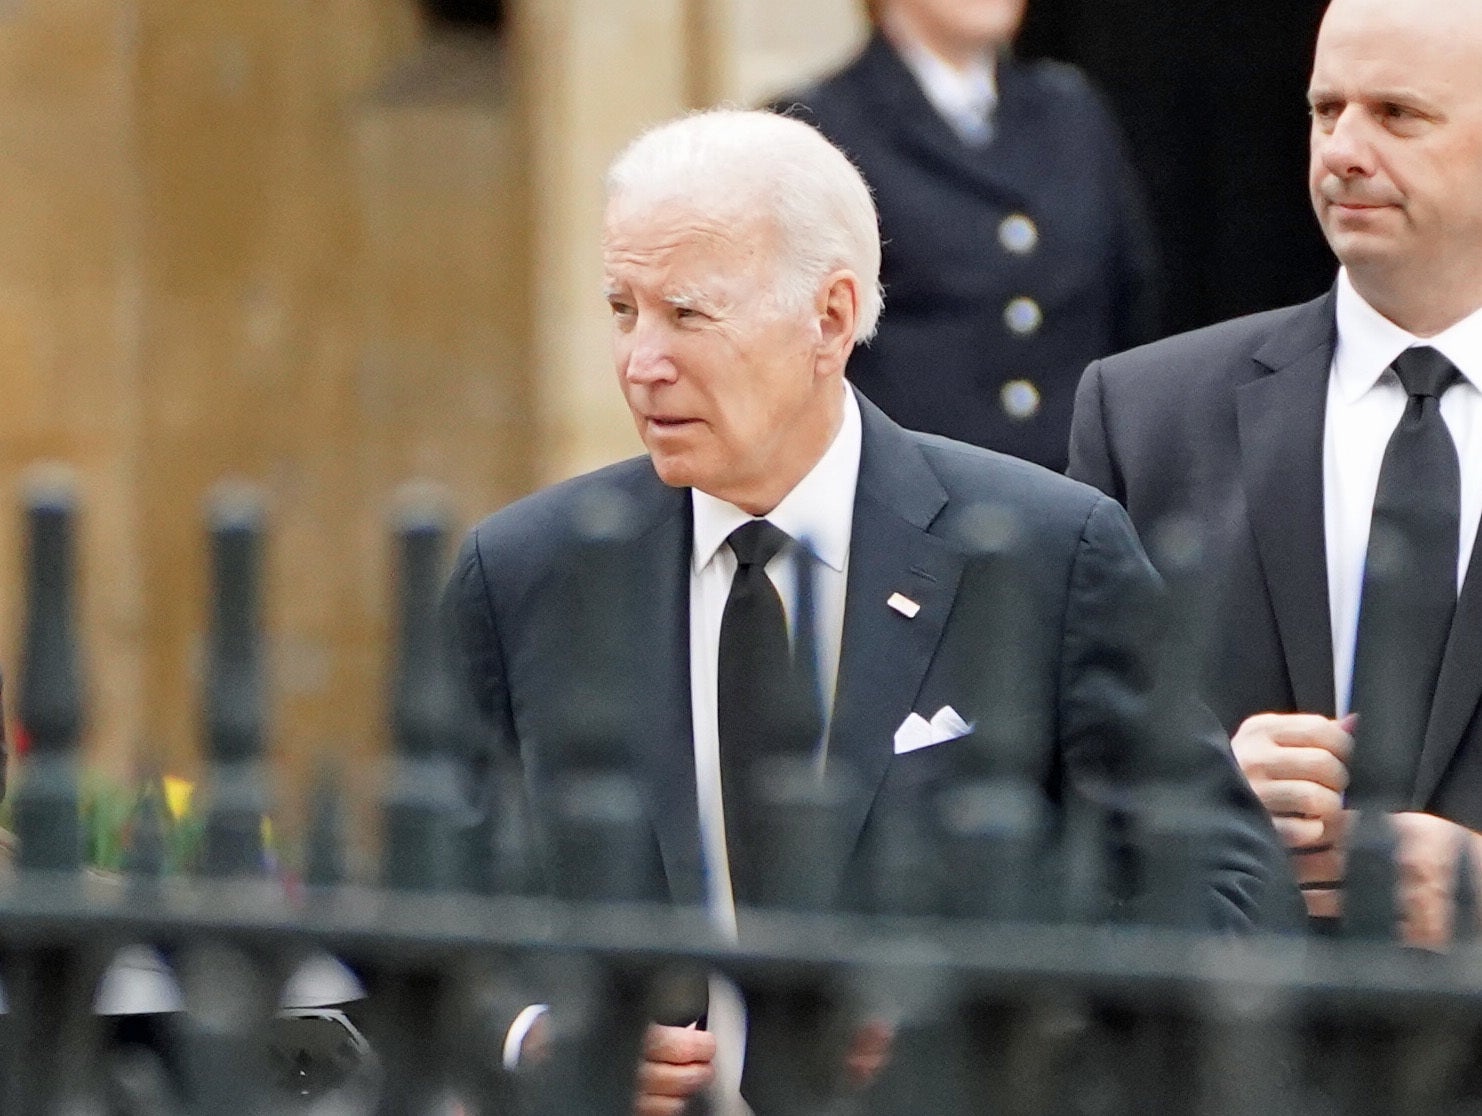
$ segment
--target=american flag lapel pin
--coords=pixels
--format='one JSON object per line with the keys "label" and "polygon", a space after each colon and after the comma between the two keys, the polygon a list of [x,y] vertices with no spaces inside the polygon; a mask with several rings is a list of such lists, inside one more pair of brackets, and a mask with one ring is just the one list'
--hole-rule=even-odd
{"label": "american flag lapel pin", "polygon": [[888,598],[887,605],[894,610],[909,619],[914,618],[919,612],[921,608],[920,604],[899,592],[895,592]]}

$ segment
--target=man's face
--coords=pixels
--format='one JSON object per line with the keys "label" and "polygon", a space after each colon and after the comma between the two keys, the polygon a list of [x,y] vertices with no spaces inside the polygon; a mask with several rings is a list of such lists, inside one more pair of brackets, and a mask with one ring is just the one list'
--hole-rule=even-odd
{"label": "man's face", "polygon": [[887,19],[892,13],[904,19],[908,27],[932,49],[945,57],[976,53],[1008,43],[1014,38],[1023,22],[1026,0],[885,0],[881,10]]}
{"label": "man's face", "polygon": [[784,312],[774,304],[776,233],[763,219],[719,220],[675,206],[627,205],[620,198],[608,206],[603,243],[604,279],[612,315],[615,368],[639,433],[662,480],[673,486],[693,486],[759,515],[769,511],[827,449],[842,396],[838,378],[820,373],[817,358],[820,334],[816,318],[805,311]]}
{"label": "man's face", "polygon": [[1309,97],[1312,107],[1310,189],[1314,206],[1330,246],[1361,286],[1398,290],[1419,280],[1439,291],[1482,278],[1482,0],[1333,0],[1319,37]]}

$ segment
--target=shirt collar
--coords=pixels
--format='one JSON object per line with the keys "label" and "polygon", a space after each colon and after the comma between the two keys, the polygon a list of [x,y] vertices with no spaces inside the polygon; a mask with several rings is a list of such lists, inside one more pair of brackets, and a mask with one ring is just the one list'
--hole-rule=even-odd
{"label": "shirt collar", "polygon": [[956,127],[963,122],[973,122],[978,126],[985,124],[996,108],[998,97],[996,78],[995,55],[987,50],[964,70],[959,70],[919,43],[903,39],[897,46],[898,53],[921,87],[927,99],[942,116]]}
{"label": "shirt collar", "polygon": [[1339,270],[1336,305],[1338,343],[1334,359],[1334,378],[1343,400],[1350,404],[1374,387],[1400,353],[1415,345],[1431,346],[1443,353],[1471,385],[1482,389],[1482,308],[1434,337],[1420,339],[1387,319],[1370,305],[1354,287],[1345,268]]}
{"label": "shirt collar", "polygon": [[[853,504],[861,454],[862,434],[860,411],[852,390],[846,387],[842,426],[821,459],[765,518],[795,539],[806,539],[814,556],[835,571],[844,572],[852,526]],[[693,570],[698,573],[708,564],[733,530],[754,517],[734,505],[693,488]]]}

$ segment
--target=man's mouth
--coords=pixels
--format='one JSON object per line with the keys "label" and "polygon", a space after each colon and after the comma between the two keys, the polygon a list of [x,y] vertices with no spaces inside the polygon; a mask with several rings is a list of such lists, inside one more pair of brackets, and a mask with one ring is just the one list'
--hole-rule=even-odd
{"label": "man's mouth", "polygon": [[645,419],[650,425],[660,429],[677,429],[700,421],[691,417],[671,415],[650,415]]}
{"label": "man's mouth", "polygon": [[1340,210],[1352,212],[1363,212],[1391,208],[1394,203],[1387,201],[1345,196],[1336,196],[1325,193],[1324,198],[1329,207]]}

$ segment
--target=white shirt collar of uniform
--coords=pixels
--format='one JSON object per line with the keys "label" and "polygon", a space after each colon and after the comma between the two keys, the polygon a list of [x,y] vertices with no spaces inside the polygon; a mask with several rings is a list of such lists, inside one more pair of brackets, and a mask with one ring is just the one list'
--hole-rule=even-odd
{"label": "white shirt collar of uniform", "polygon": [[[846,386],[843,420],[839,431],[819,461],[765,518],[795,539],[807,539],[811,553],[827,566],[842,574],[847,560],[855,492],[861,455],[862,431],[859,407],[852,390]],[[693,569],[697,573],[708,564],[734,529],[755,517],[734,505],[694,488],[692,492],[693,524]]]}
{"label": "white shirt collar of uniform", "polygon": [[1435,337],[1418,338],[1389,320],[1372,307],[1353,286],[1345,267],[1339,271],[1336,300],[1336,315],[1338,339],[1333,372],[1337,388],[1345,403],[1352,403],[1376,385],[1395,359],[1406,349],[1415,345],[1431,346],[1443,353],[1473,386],[1482,388],[1482,307]]}
{"label": "white shirt collar of uniform", "polygon": [[998,99],[995,58],[993,52],[985,52],[965,70],[959,70],[919,43],[902,39],[895,47],[902,60],[915,77],[929,102],[955,128],[967,120],[979,128],[986,123],[996,107]]}

